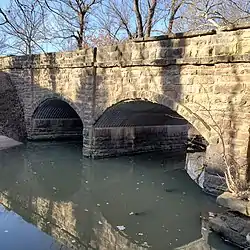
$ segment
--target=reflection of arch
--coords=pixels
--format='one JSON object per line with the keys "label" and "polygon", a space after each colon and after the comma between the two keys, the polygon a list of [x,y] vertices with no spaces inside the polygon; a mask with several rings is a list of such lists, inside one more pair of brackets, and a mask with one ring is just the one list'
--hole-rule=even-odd
{"label": "reflection of arch", "polygon": [[[184,105],[177,102],[169,97],[165,95],[150,91],[139,91],[137,92],[134,91],[130,92],[125,92],[114,100],[107,102],[106,106],[102,107],[96,114],[95,119],[96,122],[106,110],[111,107],[116,105],[121,102],[131,101],[136,100],[141,100],[162,105],[167,107],[173,111],[176,111],[179,115],[187,120],[190,124],[194,126],[195,129],[209,142],[211,128],[200,116]],[[194,104],[193,107],[194,105],[195,110],[198,110],[199,106]]]}
{"label": "reflection of arch", "polygon": [[80,117],[80,111],[72,102],[65,99],[57,95],[53,95],[53,96],[45,98],[39,101],[38,105],[34,105],[32,109],[30,114],[31,124],[29,136],[30,139],[60,139],[64,138],[73,139],[82,138],[83,123]]}

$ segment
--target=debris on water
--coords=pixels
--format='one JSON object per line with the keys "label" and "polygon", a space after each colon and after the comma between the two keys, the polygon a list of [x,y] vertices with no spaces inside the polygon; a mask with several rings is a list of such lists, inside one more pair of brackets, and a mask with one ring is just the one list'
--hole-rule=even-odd
{"label": "debris on water", "polygon": [[142,246],[145,247],[149,248],[150,246],[146,241],[142,243]]}
{"label": "debris on water", "polygon": [[141,216],[139,215],[144,215],[148,214],[144,211],[140,212],[136,212],[133,214],[139,216],[137,215]]}
{"label": "debris on water", "polygon": [[86,212],[90,211],[88,209],[84,209],[85,213]]}
{"label": "debris on water", "polygon": [[98,207],[100,207],[100,204],[97,204]]}
{"label": "debris on water", "polygon": [[178,241],[177,237],[175,240]]}
{"label": "debris on water", "polygon": [[136,188],[136,190],[139,190],[139,188]]}
{"label": "debris on water", "polygon": [[8,230],[3,231],[6,233],[8,233]]}
{"label": "debris on water", "polygon": [[124,195],[122,192],[121,195]]}
{"label": "debris on water", "polygon": [[181,229],[178,229],[179,232],[181,232]]}
{"label": "debris on water", "polygon": [[154,182],[151,183],[154,184]]}
{"label": "debris on water", "polygon": [[130,212],[129,215],[134,215],[134,212]]}
{"label": "debris on water", "polygon": [[181,193],[184,195],[186,195],[186,192]]}
{"label": "debris on water", "polygon": [[57,190],[56,187],[53,187],[53,190]]}
{"label": "debris on water", "polygon": [[208,212],[208,216],[211,217],[216,217],[215,213],[211,212]]}
{"label": "debris on water", "polygon": [[142,174],[142,177],[144,177],[144,174]]}
{"label": "debris on water", "polygon": [[109,202],[106,202],[107,205],[109,205]]}
{"label": "debris on water", "polygon": [[119,225],[118,224],[117,229],[121,231],[125,230],[125,226],[123,225]]}
{"label": "debris on water", "polygon": [[143,236],[143,233],[139,232],[138,235],[139,236]]}
{"label": "debris on water", "polygon": [[100,221],[98,221],[98,224],[100,225],[104,224]]}
{"label": "debris on water", "polygon": [[143,181],[140,182],[143,183]]}
{"label": "debris on water", "polygon": [[36,175],[38,173],[34,171],[33,174]]}
{"label": "debris on water", "polygon": [[16,184],[19,184],[18,180],[17,182],[16,180]]}
{"label": "debris on water", "polygon": [[164,185],[164,183],[161,183],[161,185]]}
{"label": "debris on water", "polygon": [[85,183],[88,184],[88,181],[86,179]]}
{"label": "debris on water", "polygon": [[177,190],[173,188],[171,188],[173,189],[169,188],[165,188],[165,191],[168,192],[173,192]]}
{"label": "debris on water", "polygon": [[135,224],[139,225],[141,223],[138,222]]}
{"label": "debris on water", "polygon": [[137,182],[137,186],[138,185],[141,183]]}

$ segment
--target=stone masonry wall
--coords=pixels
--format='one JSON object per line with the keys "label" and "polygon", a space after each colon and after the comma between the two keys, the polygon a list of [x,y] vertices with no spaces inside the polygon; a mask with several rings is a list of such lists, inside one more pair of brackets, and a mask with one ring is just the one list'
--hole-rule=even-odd
{"label": "stone masonry wall", "polygon": [[[116,45],[86,50],[33,56],[32,58],[24,57],[0,57],[0,69],[8,73],[17,90],[23,104],[27,133],[32,123],[32,115],[36,107],[45,99],[49,97],[61,98],[68,102],[76,111],[82,120],[84,129],[84,137],[83,144],[86,155],[91,154],[94,140],[93,126],[96,120],[104,113],[106,109],[120,101],[137,99],[146,100],[164,105],[176,111],[198,130],[209,143],[207,151],[207,165],[212,168],[223,167],[223,162],[221,157],[222,145],[220,137],[214,128],[219,128],[224,139],[227,154],[233,155],[240,164],[246,163],[248,152],[249,133],[250,73],[250,27],[245,26],[196,34],[190,33],[132,41]],[[246,168],[242,166],[242,176],[246,178]]]}
{"label": "stone masonry wall", "polygon": [[16,140],[21,141],[25,138],[25,130],[24,115],[20,101],[15,88],[11,82],[7,74],[0,72],[0,134],[12,138]]}
{"label": "stone masonry wall", "polygon": [[156,151],[162,151],[170,153],[181,153],[185,152],[186,148],[187,138],[187,133],[188,129],[187,125],[164,125],[166,126],[143,127],[124,127],[102,128],[95,128],[94,131],[93,154],[94,157],[106,157],[140,153]]}
{"label": "stone masonry wall", "polygon": [[29,139],[33,140],[62,139],[82,139],[82,124],[80,120],[78,119],[33,119],[33,127],[32,132],[33,133],[29,134]]}

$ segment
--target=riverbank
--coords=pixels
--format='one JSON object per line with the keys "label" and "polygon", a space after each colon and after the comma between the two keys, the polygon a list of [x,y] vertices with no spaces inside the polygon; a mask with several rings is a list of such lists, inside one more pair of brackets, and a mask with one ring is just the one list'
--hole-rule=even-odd
{"label": "riverbank", "polygon": [[1,150],[17,146],[23,144],[20,142],[5,136],[1,135],[0,136],[0,150]]}
{"label": "riverbank", "polygon": [[230,192],[225,192],[217,197],[217,204],[226,208],[227,208],[227,211],[220,213],[216,213],[209,217],[209,226],[213,231],[217,233],[225,240],[238,247],[243,248],[249,248],[250,244],[249,239],[247,239],[247,235],[249,235],[250,231],[250,219],[249,215],[250,202],[247,200],[241,200],[233,196]]}

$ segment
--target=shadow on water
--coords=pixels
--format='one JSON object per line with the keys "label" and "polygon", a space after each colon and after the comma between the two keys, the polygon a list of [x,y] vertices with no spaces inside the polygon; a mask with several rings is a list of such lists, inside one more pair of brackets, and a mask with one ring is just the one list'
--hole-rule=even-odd
{"label": "shadow on water", "polygon": [[[41,142],[39,143],[32,143],[0,152],[1,161],[0,170],[0,197],[2,204],[11,209],[42,230],[52,236],[61,243],[75,249],[146,249],[148,245],[155,249],[195,249],[192,247],[203,247],[203,249],[231,249],[219,240],[205,242],[202,238],[203,233],[200,218],[200,212],[220,210],[215,204],[214,198],[206,196],[197,185],[191,181],[184,170],[184,158],[167,158],[161,153],[109,159],[95,160],[87,159],[82,157],[81,146],[73,142],[69,143],[55,143]],[[118,226],[124,226],[126,230],[119,230]]]}

